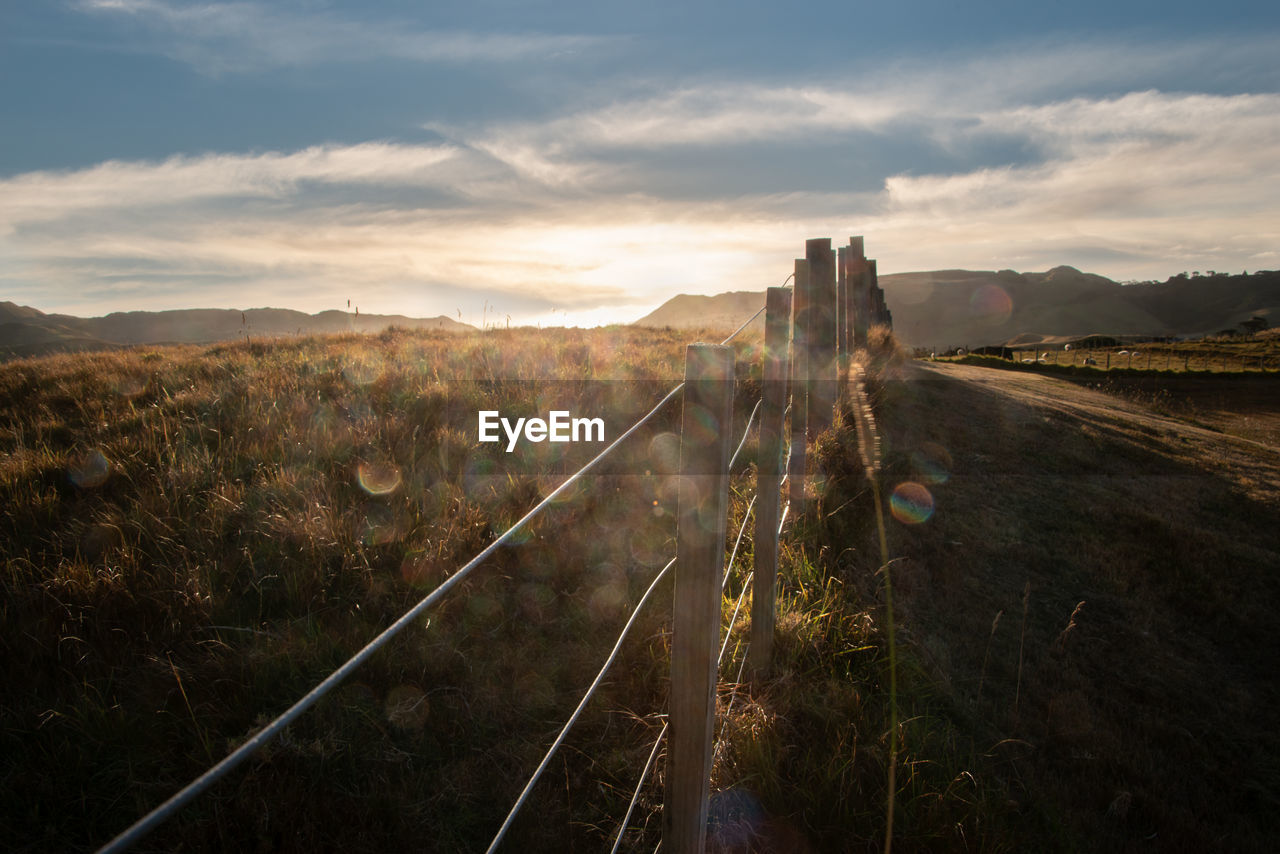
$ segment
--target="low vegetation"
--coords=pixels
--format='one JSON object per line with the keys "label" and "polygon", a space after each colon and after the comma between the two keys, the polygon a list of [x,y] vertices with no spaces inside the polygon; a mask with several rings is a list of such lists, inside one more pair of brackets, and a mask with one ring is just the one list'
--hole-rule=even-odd
{"label": "low vegetation", "polygon": [[[4,800],[0,829],[9,846],[30,850],[84,849],[102,844],[294,701],[481,548],[602,446],[541,444],[513,453],[474,441],[479,408],[533,416],[561,406],[605,418],[611,438],[651,406],[681,376],[684,336],[613,329],[590,332],[494,331],[463,336],[409,332],[48,358],[0,367],[0,492],[3,496]],[[627,610],[671,549],[672,500],[655,465],[638,468],[652,441],[679,418],[674,406],[646,437],[535,524],[422,623],[402,636],[255,761],[160,829],[145,844],[153,849],[402,849],[427,837],[438,851],[474,848],[496,829],[540,754],[598,667]],[[649,713],[659,692],[660,605],[601,703],[602,711],[579,737],[604,749],[571,750],[518,829],[534,848],[550,850],[566,837],[599,840],[591,825],[620,810],[599,786],[622,786],[643,727],[627,710]]]}
{"label": "low vegetation", "polygon": [[[612,330],[493,330],[459,335],[409,331],[51,357],[0,365],[0,470],[3,628],[0,835],[14,851],[89,849],[102,844],[220,758],[310,688],[489,542],[599,447],[541,444],[513,453],[474,441],[478,409],[526,417],[561,407],[605,419],[612,439],[679,381],[689,330]],[[956,390],[899,382],[906,360],[882,334],[865,369],[884,444],[883,491],[907,479],[929,484],[940,506],[934,520],[911,526],[886,518],[886,555],[848,401],[814,448],[814,499],[783,540],[775,668],[764,680],[737,682],[747,628],[734,629],[725,659],[713,783],[712,844],[717,851],[883,850],[888,806],[893,804],[895,851],[1126,850],[1157,828],[1197,844],[1226,839],[1246,851],[1275,831],[1261,816],[1275,780],[1254,774],[1239,799],[1221,793],[1178,819],[1178,800],[1202,795],[1196,784],[1166,786],[1169,777],[1227,779],[1249,749],[1276,756],[1256,694],[1225,672],[1217,689],[1261,723],[1243,726],[1187,685],[1207,666],[1180,673],[1179,655],[1216,636],[1232,651],[1271,648],[1262,629],[1273,582],[1255,602],[1247,588],[1280,545],[1247,533],[1273,516],[1213,480],[1200,488],[1206,518],[1133,508],[1091,486],[1063,504],[1016,474],[1067,471],[1082,453],[1144,470],[1129,442],[1082,434],[1051,454],[1024,435],[999,472],[1012,476],[991,494],[973,468],[979,439]],[[148,837],[138,850],[483,850],[603,659],[627,614],[672,551],[678,405],[606,464],[274,743]],[[600,850],[609,844],[663,721],[670,591],[651,602],[610,676],[508,836],[510,851]],[[652,850],[660,835],[661,762],[632,819],[622,850]],[[741,430],[758,393],[759,365],[751,338],[741,343],[736,415]],[[737,533],[754,483],[751,443],[735,469],[729,530]],[[724,604],[726,624],[751,564],[749,540],[732,568]],[[1265,677],[1253,652],[1234,662],[1243,680]],[[1108,680],[1131,667],[1149,673],[1113,693]],[[1136,748],[1122,739],[1127,720],[1152,729]],[[1177,734],[1188,726],[1214,734],[1199,750]],[[1207,526],[1228,512],[1234,526],[1202,543]],[[1109,515],[1111,534],[1102,530],[1080,507]],[[1187,703],[1187,714],[1158,715],[1168,701]],[[1197,623],[1218,634],[1170,632]]]}

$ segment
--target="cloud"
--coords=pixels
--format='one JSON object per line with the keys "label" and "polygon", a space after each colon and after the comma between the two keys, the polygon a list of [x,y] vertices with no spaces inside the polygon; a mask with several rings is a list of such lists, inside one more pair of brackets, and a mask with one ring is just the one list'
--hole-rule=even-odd
{"label": "cloud", "polygon": [[[432,126],[446,141],[428,146],[386,142],[317,146],[289,152],[219,153],[154,161],[111,161],[80,170],[34,172],[0,180],[0,282],[12,297],[68,311],[180,306],[159,283],[185,283],[184,305],[274,304],[320,311],[358,294],[362,311],[437,314],[461,306],[478,317],[482,300],[524,321],[556,308],[600,320],[602,308],[630,320],[672,294],[761,288],[782,280],[805,237],[864,235],[883,272],[949,267],[1047,269],[1062,262],[1120,278],[1163,277],[1181,270],[1272,267],[1280,235],[1280,94],[1131,90],[1101,81],[1084,48],[1065,70],[1121,91],[1043,97],[1054,56],[1008,56],[855,79],[770,83],[731,80],[639,85],[629,94],[568,108],[544,120]],[[1157,62],[1146,53],[1129,64],[1155,70]],[[1198,54],[1171,50],[1173,61]]]}
{"label": "cloud", "polygon": [[1240,266],[1280,240],[1276,201],[1280,186],[1280,94],[1217,96],[1147,91],[1106,99],[1082,99],[989,112],[980,116],[978,127],[1029,136],[1047,153],[1045,161],[1030,167],[987,169],[952,175],[891,176],[886,183],[886,229],[899,234],[933,233],[931,254],[958,253],[966,246],[998,248],[1009,260],[1043,259],[1060,246],[1093,246],[1099,256],[1110,254],[1141,259],[1142,275],[1166,275],[1189,266],[1226,268]]}
{"label": "cloud", "polygon": [[298,193],[304,186],[325,184],[439,186],[445,181],[442,171],[449,168],[450,180],[456,180],[463,153],[451,146],[410,146],[379,142],[349,146],[316,146],[288,154],[276,152],[248,155],[217,154],[172,157],[161,162],[108,161],[86,169],[27,173],[2,181],[5,192],[0,199],[0,234],[19,225],[69,217],[83,212],[108,210],[135,211],[155,206],[170,206],[219,199],[281,199]]}
{"label": "cloud", "polygon": [[241,73],[282,66],[301,66],[340,61],[391,59],[438,63],[503,62],[564,57],[608,43],[608,39],[599,36],[534,33],[486,33],[424,29],[405,21],[373,21],[353,18],[322,10],[294,12],[275,6],[246,2],[180,4],[158,0],[83,0],[75,6],[83,12],[137,24],[158,39],[153,49],[208,74]]}

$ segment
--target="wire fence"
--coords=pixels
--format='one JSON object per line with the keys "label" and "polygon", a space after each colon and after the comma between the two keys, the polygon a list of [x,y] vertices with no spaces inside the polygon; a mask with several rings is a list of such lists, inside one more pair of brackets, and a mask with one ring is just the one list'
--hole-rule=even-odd
{"label": "wire fence", "polygon": [[[429,610],[513,537],[667,407],[691,382],[687,367],[686,381],[676,384],[645,414],[580,469],[567,478],[475,556],[289,708],[211,768],[141,818],[99,850],[105,854],[127,850],[153,830],[268,743],[423,613]],[[635,623],[655,591],[676,569],[677,573],[691,571],[677,568],[677,557],[673,557],[654,576],[617,637],[607,658],[532,774],[487,848],[489,852],[497,851],[551,761],[599,689]],[[785,300],[775,299],[784,288],[773,288],[764,306],[720,343],[724,349],[767,310],[765,357],[782,358],[782,364],[817,364],[823,344],[815,336],[802,334],[822,325],[805,316],[791,317],[791,294],[787,291]],[[776,531],[769,530],[771,543],[755,543],[758,564],[761,553],[771,548],[776,565],[777,539],[783,530],[797,493],[778,511],[781,487],[796,469],[782,475],[782,449],[789,448],[794,456],[795,443],[780,440],[771,450],[763,448],[766,431],[763,423],[759,428],[763,453],[756,468],[781,474],[772,480],[761,479],[764,489],[758,489],[747,504],[728,559],[721,566],[717,557],[717,600],[724,595],[754,510],[762,498],[771,503],[778,522]],[[770,381],[779,395],[791,388],[791,401],[785,408],[774,402],[773,415],[777,422],[770,427],[781,438],[781,430],[792,407],[805,407],[805,391],[813,386],[816,378],[801,371],[788,379],[786,367],[782,371],[779,389],[776,365],[772,381],[766,372],[765,391],[754,404],[733,454],[728,456],[722,475],[726,485],[762,411],[769,412]],[[859,299],[854,291],[853,265],[845,266],[845,249],[841,249],[840,288],[848,281],[848,291],[836,291],[835,267],[831,263],[831,337],[829,350],[834,354],[838,339],[852,342],[857,313],[850,309]],[[612,851],[617,851],[626,834],[643,788],[654,767],[672,723],[668,716],[651,748],[613,842]],[[746,572],[730,618],[724,628],[714,670],[719,673],[756,573]],[[820,294],[806,292],[814,284],[826,284],[821,276],[796,276],[796,290],[805,289],[809,306],[823,305]],[[731,710],[748,659],[749,641],[742,648],[741,660],[725,714]],[[806,247],[814,267],[822,269],[823,255],[814,259],[814,240]],[[798,354],[802,348],[809,348],[805,359],[786,357],[788,345]],[[874,287],[874,277],[863,274],[860,280],[867,288]],[[705,833],[706,802],[700,804],[702,829]],[[730,425],[721,422],[716,429],[723,431]],[[713,345],[691,345],[690,360],[695,348]],[[861,257],[861,242],[858,238],[857,257]],[[680,477],[687,478],[689,470],[684,468]],[[828,240],[825,254],[832,255]],[[783,340],[778,339],[778,329],[782,330]],[[765,460],[771,453],[779,458]],[[732,369],[727,384],[732,386]],[[721,750],[718,742],[713,752]],[[686,410],[690,404],[686,393]],[[785,312],[778,308],[785,303]],[[725,544],[722,538],[720,555]]]}

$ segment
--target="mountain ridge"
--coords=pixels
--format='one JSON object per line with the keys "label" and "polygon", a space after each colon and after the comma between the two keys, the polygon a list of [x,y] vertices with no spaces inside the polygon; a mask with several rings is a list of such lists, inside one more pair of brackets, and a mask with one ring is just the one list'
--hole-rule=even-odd
{"label": "mountain ridge", "polygon": [[432,318],[415,318],[402,315],[358,315],[331,309],[314,315],[294,310],[274,308],[230,309],[179,309],[160,311],[124,311],[88,318],[45,312],[8,301],[0,301],[0,359],[43,355],[57,352],[107,349],[150,344],[207,344],[244,337],[276,337],[285,335],[347,332],[377,332],[392,326],[415,329],[466,330],[474,328],[442,315]]}
{"label": "mountain ridge", "polygon": [[[943,270],[886,274],[878,277],[900,341],[911,346],[942,348],[958,345],[972,347],[1006,344],[1017,338],[1066,339],[1094,334],[1119,336],[1196,337],[1232,328],[1255,315],[1274,320],[1280,317],[1280,271],[1260,271],[1253,274],[1176,275],[1163,282],[1121,283],[1064,264],[1042,272]],[[764,304],[764,292],[734,292],[708,297],[677,295],[632,325],[685,327],[704,326],[737,327]]]}

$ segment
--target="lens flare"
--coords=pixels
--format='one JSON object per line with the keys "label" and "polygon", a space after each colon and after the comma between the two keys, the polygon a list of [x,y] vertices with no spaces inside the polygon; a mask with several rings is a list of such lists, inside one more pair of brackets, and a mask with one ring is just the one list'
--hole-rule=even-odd
{"label": "lens flare", "polygon": [[361,463],[357,470],[357,477],[359,484],[364,491],[371,495],[380,496],[388,495],[396,491],[401,486],[401,475],[398,468],[390,464],[370,463]]}
{"label": "lens flare", "polygon": [[685,438],[692,444],[698,446],[710,445],[718,433],[718,419],[714,413],[704,406],[694,406],[691,411],[684,415],[685,419],[684,426],[692,435]]}
{"label": "lens flare", "polygon": [[765,811],[754,793],[742,787],[736,786],[713,794],[709,803],[708,835],[716,850],[749,850],[757,838],[766,819]]}
{"label": "lens flare", "polygon": [[949,480],[953,463],[952,458],[948,450],[939,444],[932,442],[924,442],[914,451],[910,455],[911,464],[917,476],[925,484],[941,484]]}
{"label": "lens flare", "polygon": [[68,467],[68,473],[70,478],[75,485],[83,489],[98,487],[105,483],[111,473],[111,464],[101,450],[95,448],[80,459],[72,461]]}
{"label": "lens flare", "polygon": [[890,510],[895,519],[904,524],[919,524],[928,520],[934,512],[934,500],[928,489],[920,483],[909,481],[900,484],[895,488],[890,498]]}
{"label": "lens flare", "polygon": [[547,619],[552,612],[556,596],[555,592],[549,587],[538,582],[528,582],[520,586],[517,591],[517,599],[522,616],[527,620],[537,623]]}
{"label": "lens flare", "polygon": [[1003,323],[1010,318],[1013,308],[1012,299],[1006,291],[998,285],[988,284],[975,289],[970,298],[970,314],[974,317],[984,321],[994,326]]}
{"label": "lens flare", "polygon": [[443,579],[444,575],[440,568],[435,556],[424,551],[415,551],[406,555],[401,564],[400,571],[402,579],[411,586],[421,589],[433,588]]}
{"label": "lens flare", "polygon": [[343,367],[342,372],[344,377],[353,384],[363,386],[374,382],[381,377],[384,371],[384,365],[382,359],[377,356],[369,356],[355,360]]}
{"label": "lens flare", "polygon": [[663,432],[653,437],[649,445],[650,458],[655,472],[662,474],[674,474],[679,471],[680,459],[680,441],[679,436],[672,432]]}
{"label": "lens flare", "polygon": [[367,545],[382,545],[400,540],[401,534],[394,515],[385,506],[373,506],[368,509],[365,520],[363,542]]}
{"label": "lens flare", "polygon": [[674,543],[665,529],[649,526],[639,526],[630,531],[629,544],[631,557],[639,565],[650,568],[660,566],[669,559],[669,552],[674,552]]}

